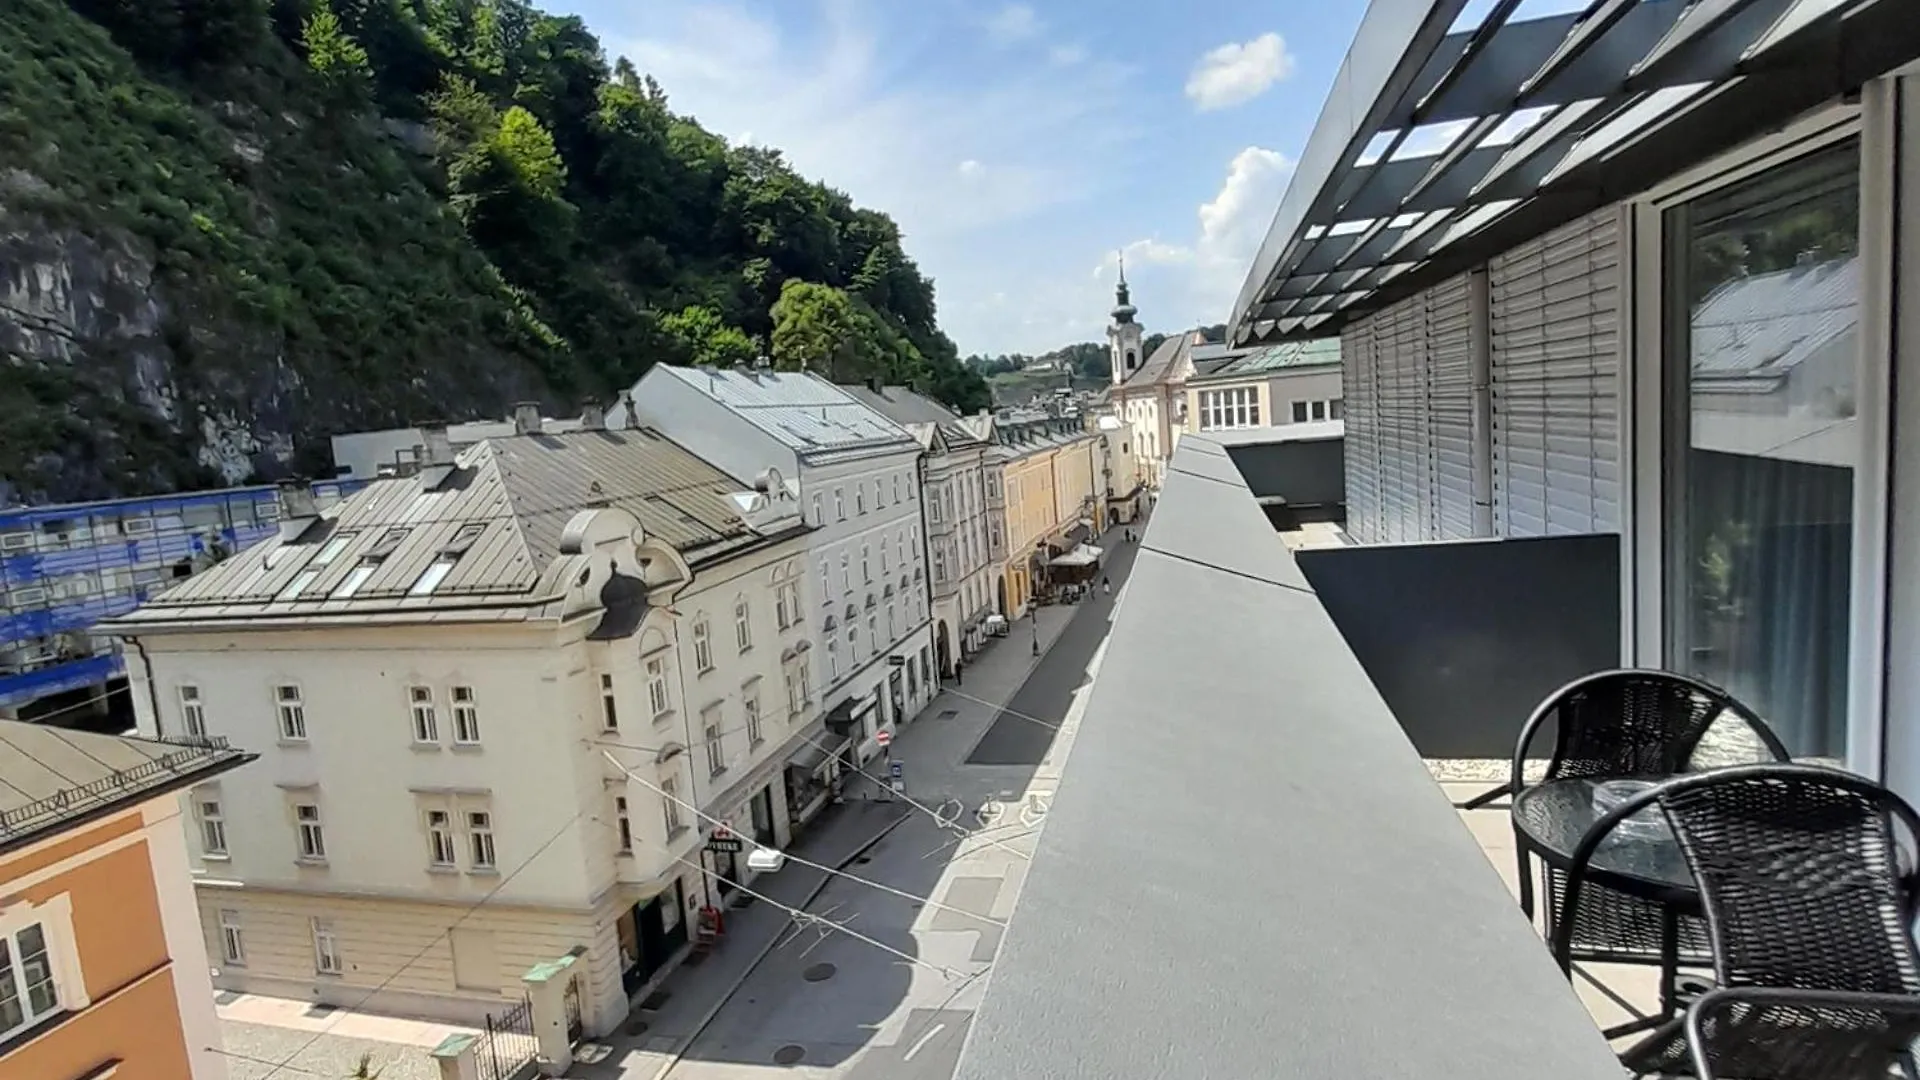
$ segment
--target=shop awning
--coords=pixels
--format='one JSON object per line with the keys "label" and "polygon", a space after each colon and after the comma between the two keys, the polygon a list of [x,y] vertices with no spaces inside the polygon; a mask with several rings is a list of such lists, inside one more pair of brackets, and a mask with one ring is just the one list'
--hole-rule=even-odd
{"label": "shop awning", "polygon": [[837,741],[813,742],[807,744],[786,762],[787,769],[807,774],[811,774],[836,756],[850,744],[851,738],[842,738]]}
{"label": "shop awning", "polygon": [[1092,565],[1097,562],[1098,556],[1094,551],[1084,544],[1071,551],[1055,557],[1050,562],[1050,566],[1075,567]]}

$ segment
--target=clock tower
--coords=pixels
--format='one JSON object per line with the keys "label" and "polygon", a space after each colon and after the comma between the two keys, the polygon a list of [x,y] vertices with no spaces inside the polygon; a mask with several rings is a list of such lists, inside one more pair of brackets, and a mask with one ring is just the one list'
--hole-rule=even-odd
{"label": "clock tower", "polygon": [[1145,358],[1141,355],[1142,337],[1141,326],[1133,319],[1138,310],[1130,303],[1130,291],[1124,275],[1124,254],[1120,260],[1118,283],[1116,287],[1116,304],[1111,313],[1112,320],[1107,332],[1110,345],[1111,380],[1114,385],[1119,385],[1139,369]]}

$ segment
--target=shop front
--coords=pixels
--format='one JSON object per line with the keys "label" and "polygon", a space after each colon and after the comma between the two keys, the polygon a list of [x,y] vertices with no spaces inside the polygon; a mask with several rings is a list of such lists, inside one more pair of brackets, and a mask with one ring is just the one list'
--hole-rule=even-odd
{"label": "shop front", "polygon": [[630,996],[643,987],[688,943],[688,933],[685,917],[685,898],[681,880],[676,878],[663,890],[645,900],[633,905],[616,919],[616,930],[622,962],[622,983]]}
{"label": "shop front", "polygon": [[836,793],[851,752],[851,740],[846,734],[835,734],[830,731],[803,743],[786,761],[783,776],[790,829],[796,833],[820,814]]}

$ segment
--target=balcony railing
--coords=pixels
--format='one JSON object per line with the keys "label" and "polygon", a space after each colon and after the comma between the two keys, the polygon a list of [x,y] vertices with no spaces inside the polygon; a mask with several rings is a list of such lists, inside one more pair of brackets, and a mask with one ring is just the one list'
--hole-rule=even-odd
{"label": "balcony railing", "polygon": [[120,802],[147,790],[159,790],[179,775],[198,772],[242,754],[232,749],[225,738],[209,736],[176,736],[163,741],[179,748],[9,810],[0,810],[0,838],[10,837],[96,808]]}
{"label": "balcony railing", "polygon": [[[1187,436],[1179,446],[1125,586],[1051,810],[956,1076],[961,1080],[1004,1080],[1035,1075],[1454,1077],[1583,1080],[1620,1075],[1609,1046],[1432,774],[1313,580],[1282,542],[1224,449],[1206,436]],[[1420,604],[1417,594],[1385,597],[1382,621]]]}

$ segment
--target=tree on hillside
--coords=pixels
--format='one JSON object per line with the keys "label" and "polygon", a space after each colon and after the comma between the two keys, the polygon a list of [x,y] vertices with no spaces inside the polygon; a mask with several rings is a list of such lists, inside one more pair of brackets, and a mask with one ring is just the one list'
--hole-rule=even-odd
{"label": "tree on hillside", "polygon": [[364,100],[372,85],[372,73],[367,52],[347,32],[340,20],[325,0],[318,0],[303,25],[302,39],[309,65],[335,104],[349,105]]}
{"label": "tree on hillside", "polygon": [[502,115],[493,146],[515,173],[526,191],[543,200],[556,200],[560,198],[566,175],[566,168],[550,134],[530,110],[515,105]]}
{"label": "tree on hillside", "polygon": [[813,372],[835,382],[861,382],[875,373],[876,351],[845,292],[826,285],[790,279],[782,287],[779,299],[773,307],[772,358],[777,369]]}
{"label": "tree on hillside", "polygon": [[712,307],[693,305],[662,319],[662,328],[683,350],[684,361],[697,366],[726,367],[756,361],[760,352],[752,339],[737,327],[730,325]]}

